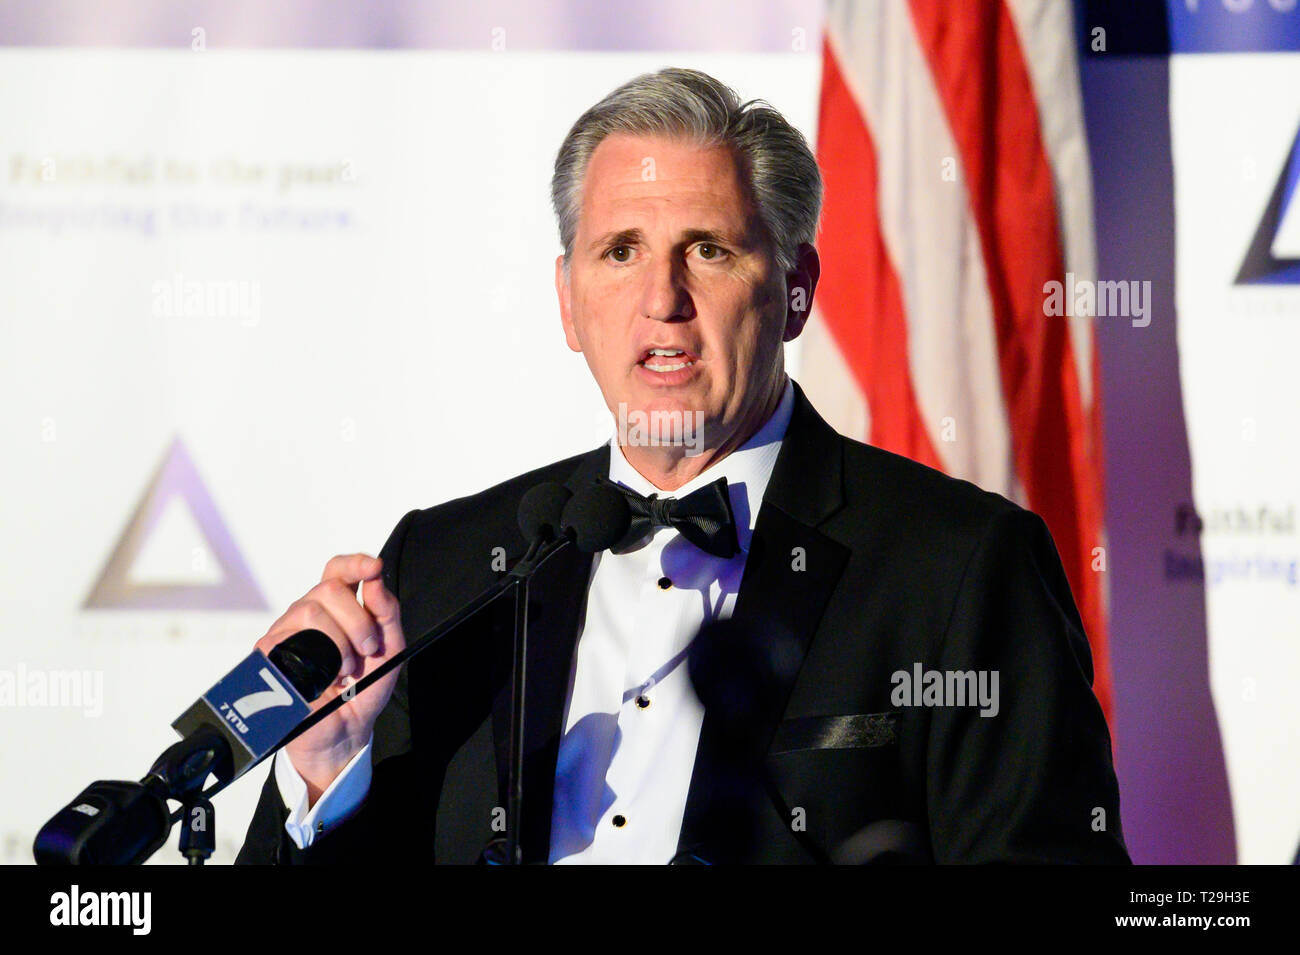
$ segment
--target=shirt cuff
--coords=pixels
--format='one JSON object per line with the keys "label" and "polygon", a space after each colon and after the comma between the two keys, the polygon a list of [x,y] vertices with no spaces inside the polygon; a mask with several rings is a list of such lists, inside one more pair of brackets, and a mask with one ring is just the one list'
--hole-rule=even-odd
{"label": "shirt cuff", "polygon": [[285,749],[276,753],[274,771],[281,798],[290,811],[285,824],[286,831],[299,849],[304,849],[311,845],[315,836],[331,830],[355,811],[365,799],[371,782],[372,769],[370,756],[374,735],[350,761],[316,802],[308,812],[308,792],[306,783],[294,767]]}

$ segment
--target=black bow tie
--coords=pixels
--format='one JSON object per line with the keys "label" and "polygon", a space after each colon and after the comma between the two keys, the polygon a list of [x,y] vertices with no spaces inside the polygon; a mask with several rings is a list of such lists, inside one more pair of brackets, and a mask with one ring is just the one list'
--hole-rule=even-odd
{"label": "black bow tie", "polygon": [[658,527],[672,527],[700,549],[720,558],[730,558],[739,553],[739,545],[725,477],[680,498],[661,498],[656,494],[647,497],[613,482],[606,481],[627,499],[632,515],[631,524],[627,533],[611,550],[615,553],[623,553],[634,549]]}

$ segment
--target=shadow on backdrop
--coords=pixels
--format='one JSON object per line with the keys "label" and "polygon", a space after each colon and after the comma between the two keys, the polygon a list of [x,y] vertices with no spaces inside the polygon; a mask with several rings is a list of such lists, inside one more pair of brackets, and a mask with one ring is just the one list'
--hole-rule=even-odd
{"label": "shadow on backdrop", "polygon": [[[1146,328],[1104,318],[1096,322],[1105,433],[1107,527],[1110,555],[1111,657],[1115,698],[1116,753],[1125,837],[1133,862],[1151,864],[1235,864],[1235,832],[1220,731],[1210,688],[1204,588],[1193,582],[1166,580],[1163,554],[1170,546],[1188,547],[1174,532],[1177,507],[1193,502],[1189,447],[1183,409],[1175,308],[1174,205],[1169,106],[1169,42],[1165,6],[1161,0],[1089,0],[1075,3],[1081,45],[1081,81],[1093,179],[1099,279],[1152,281],[1151,323]],[[1091,50],[1094,28],[1105,29],[1106,52]]]}

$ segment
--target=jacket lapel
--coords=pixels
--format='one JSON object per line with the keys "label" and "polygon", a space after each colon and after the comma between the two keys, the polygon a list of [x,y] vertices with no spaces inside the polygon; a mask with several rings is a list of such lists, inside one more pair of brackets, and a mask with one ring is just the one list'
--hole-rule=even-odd
{"label": "jacket lapel", "polygon": [[[814,410],[796,384],[795,408],[758,515],[733,618],[748,633],[785,638],[791,645],[791,666],[781,672],[771,704],[754,726],[766,749],[783,712],[803,660],[831,594],[846,564],[849,550],[815,529],[842,506],[842,439]],[[705,713],[678,846],[678,858],[728,862],[713,829],[718,821],[714,798],[720,751],[719,721]]]}

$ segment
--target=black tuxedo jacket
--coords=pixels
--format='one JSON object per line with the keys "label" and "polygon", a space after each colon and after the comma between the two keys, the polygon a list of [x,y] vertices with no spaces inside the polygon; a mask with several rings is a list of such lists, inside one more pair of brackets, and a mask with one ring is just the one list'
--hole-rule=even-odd
{"label": "black tuxedo jacket", "polygon": [[[718,719],[706,711],[679,842],[679,861],[824,862],[874,822],[907,829],[939,863],[1127,862],[1107,725],[1092,690],[1091,653],[1058,556],[1042,519],[997,495],[835,433],[796,388],[796,406],[757,519],[733,620],[792,634],[800,660],[753,727],[766,751],[766,787],[748,850],[722,849],[713,797],[725,754]],[[407,862],[473,863],[499,831],[505,807],[513,601],[505,599],[404,665],[395,693],[374,728],[372,789],[356,813],[300,851],[284,832],[286,810],[270,773],[237,863]],[[407,639],[418,637],[500,576],[500,547],[511,565],[526,549],[515,519],[521,495],[541,481],[559,481],[572,489],[607,473],[608,446],[528,473],[473,496],[405,514],[382,549],[385,583],[400,601]],[[593,558],[569,547],[546,563],[531,587],[523,846],[528,862],[547,859],[556,760],[568,683]],[[894,673],[926,671],[998,671],[998,715],[981,717],[978,706],[894,706]]]}

